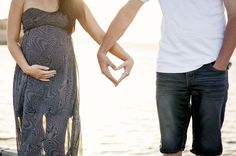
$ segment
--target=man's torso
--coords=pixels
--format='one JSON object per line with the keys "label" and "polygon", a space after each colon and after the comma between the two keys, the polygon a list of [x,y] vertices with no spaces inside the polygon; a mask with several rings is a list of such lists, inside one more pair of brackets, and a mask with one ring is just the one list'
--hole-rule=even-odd
{"label": "man's torso", "polygon": [[163,15],[161,30],[160,48],[157,61],[157,71],[165,73],[181,73],[191,71],[201,67],[203,65],[215,61],[220,51],[222,44],[224,36],[225,26],[225,19],[223,1],[221,0],[159,0],[159,1]]}

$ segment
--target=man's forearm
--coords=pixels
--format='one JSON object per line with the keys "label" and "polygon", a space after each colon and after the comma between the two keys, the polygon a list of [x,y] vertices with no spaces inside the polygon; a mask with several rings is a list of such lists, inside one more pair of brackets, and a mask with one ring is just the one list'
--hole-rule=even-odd
{"label": "man's forearm", "polygon": [[100,48],[99,51],[100,52],[107,53],[110,48],[111,50],[111,48],[124,33],[132,22],[136,15],[138,11],[141,7],[143,4],[144,3],[138,0],[130,0],[119,12],[115,18],[112,22],[104,38]]}
{"label": "man's forearm", "polygon": [[128,26],[129,22],[130,21],[127,21],[125,16],[123,15],[118,14],[117,16],[111,24],[104,38],[100,48],[99,51],[102,52],[107,53],[111,48],[117,41],[123,33],[124,33]]}
{"label": "man's forearm", "polygon": [[227,67],[231,57],[235,49],[236,45],[236,17],[230,19],[226,27],[224,40],[223,43],[221,50],[215,64],[217,68],[222,69],[220,70],[225,70]]}

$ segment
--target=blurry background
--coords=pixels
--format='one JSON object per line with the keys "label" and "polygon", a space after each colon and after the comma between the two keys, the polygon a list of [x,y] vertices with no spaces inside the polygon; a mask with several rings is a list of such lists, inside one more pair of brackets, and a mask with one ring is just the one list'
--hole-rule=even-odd
{"label": "blurry background", "polygon": [[[76,31],[73,35],[75,52],[77,57],[80,72],[81,114],[84,155],[85,156],[156,156],[161,155],[159,152],[159,142],[160,138],[158,120],[155,99],[155,79],[156,57],[158,50],[158,41],[160,38],[160,31],[161,13],[157,0],[152,0],[144,5],[134,22],[119,42],[133,57],[135,61],[135,65],[130,76],[122,82],[116,89],[100,72],[96,57],[98,46],[85,32],[77,23]],[[0,147],[5,147],[15,149],[15,130],[13,109],[12,102],[12,87],[13,75],[15,63],[10,54],[6,46],[2,45],[0,48],[0,127]],[[229,92],[229,98],[227,108],[226,117],[223,130],[223,138],[225,150],[223,155],[236,156],[236,80],[236,68],[234,64],[229,75],[231,84]],[[85,0],[92,11],[99,24],[106,30],[111,21],[118,11],[128,0],[114,0],[110,1],[106,0]],[[8,15],[10,0],[0,0],[0,19],[5,19]],[[191,146],[191,127],[189,130],[188,141],[185,154],[191,156],[189,150]],[[1,30],[3,27],[0,23],[0,40],[3,40],[5,32]],[[119,65],[120,61],[110,56]],[[235,54],[231,62],[236,63]],[[116,74],[118,77],[121,73]]]}

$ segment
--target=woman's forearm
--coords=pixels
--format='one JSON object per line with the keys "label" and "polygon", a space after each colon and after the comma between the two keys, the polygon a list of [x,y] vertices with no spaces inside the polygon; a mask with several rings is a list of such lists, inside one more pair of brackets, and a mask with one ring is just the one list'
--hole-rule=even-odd
{"label": "woman's forearm", "polygon": [[22,52],[20,47],[16,41],[8,41],[8,48],[11,54],[12,55],[16,62],[24,73],[27,73],[29,65],[24,56]]}
{"label": "woman's forearm", "polygon": [[[88,28],[89,27],[83,24],[81,24],[89,35],[100,45],[101,45],[103,40],[105,36],[105,32],[98,26],[100,25],[94,26],[94,28],[92,28],[92,30]],[[126,60],[129,56],[121,46],[117,43],[116,43],[109,49],[111,50],[108,50],[111,54],[121,59],[122,60]],[[97,30],[94,30],[95,29]]]}
{"label": "woman's forearm", "polygon": [[[105,33],[96,21],[94,17],[89,9],[86,4],[82,4],[84,5],[84,11],[82,13],[83,15],[78,18],[79,21],[81,25],[88,34],[100,45],[101,45],[104,37],[105,37]],[[124,50],[118,43],[114,43],[110,49],[109,47],[109,51],[115,56],[121,59],[122,60],[126,60],[129,56]]]}
{"label": "woman's forearm", "polygon": [[21,27],[21,23],[22,13],[24,5],[24,2],[20,0],[12,0],[9,13],[8,19],[7,38],[8,48],[16,62],[20,67],[24,73],[28,73],[27,72],[29,66],[23,54],[19,44],[19,39]]}

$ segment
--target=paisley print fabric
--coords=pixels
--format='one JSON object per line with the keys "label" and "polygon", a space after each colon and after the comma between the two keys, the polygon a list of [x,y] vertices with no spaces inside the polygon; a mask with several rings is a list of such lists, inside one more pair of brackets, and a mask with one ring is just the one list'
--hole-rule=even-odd
{"label": "paisley print fabric", "polygon": [[80,155],[81,146],[79,107],[78,77],[77,70],[76,61],[73,48],[71,36],[67,34],[66,28],[68,23],[68,17],[57,11],[51,13],[35,8],[30,8],[23,13],[22,20],[23,27],[25,32],[21,43],[21,49],[26,59],[30,65],[36,64],[46,66],[57,71],[57,75],[48,82],[44,82],[33,78],[24,74],[21,70],[18,65],[16,65],[14,78],[13,99],[16,125],[17,143],[18,156],[75,156]]}

